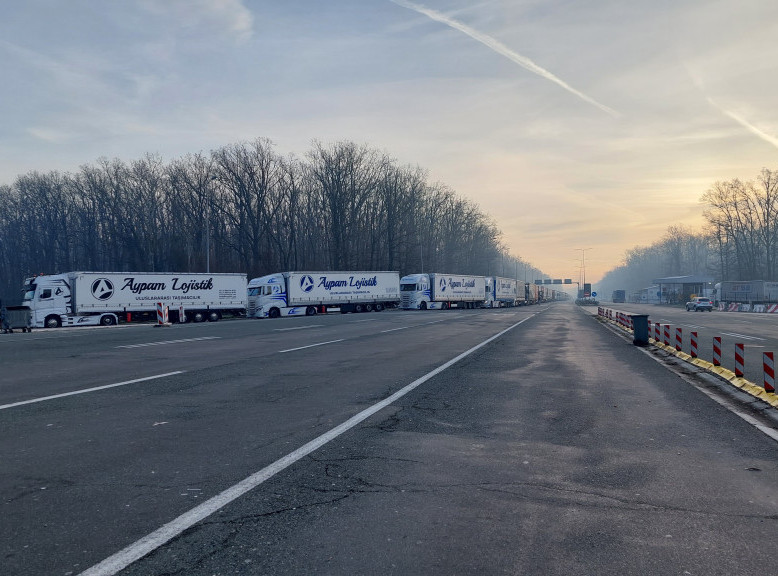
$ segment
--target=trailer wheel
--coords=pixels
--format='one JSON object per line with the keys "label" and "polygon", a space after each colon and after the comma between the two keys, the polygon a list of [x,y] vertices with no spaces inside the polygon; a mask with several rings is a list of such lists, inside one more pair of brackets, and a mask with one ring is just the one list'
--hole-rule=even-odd
{"label": "trailer wheel", "polygon": [[52,315],[45,318],[44,325],[48,328],[56,328],[61,327],[61,320],[58,316]]}
{"label": "trailer wheel", "polygon": [[308,306],[306,310],[306,316],[313,316],[317,314],[317,310],[315,306]]}
{"label": "trailer wheel", "polygon": [[113,316],[109,315],[103,315],[100,320],[100,324],[103,326],[111,326],[115,324],[115,320]]}
{"label": "trailer wheel", "polygon": [[380,312],[384,310],[385,308],[383,304],[381,303],[376,303],[375,307],[375,311],[378,312]]}
{"label": "trailer wheel", "polygon": [[365,304],[365,312],[372,312],[374,308],[372,303],[369,303]]}
{"label": "trailer wheel", "polygon": [[194,312],[193,312],[191,317],[193,322],[198,323],[203,322],[205,319],[205,315],[200,311],[196,311]]}
{"label": "trailer wheel", "polygon": [[210,322],[214,322],[219,321],[220,317],[219,313],[215,311],[211,311],[208,315],[207,320]]}
{"label": "trailer wheel", "polygon": [[269,318],[277,318],[281,315],[279,309],[274,307],[269,310],[268,313]]}
{"label": "trailer wheel", "polygon": [[360,303],[358,303],[354,305],[354,312],[356,313],[360,313],[365,311],[364,305]]}

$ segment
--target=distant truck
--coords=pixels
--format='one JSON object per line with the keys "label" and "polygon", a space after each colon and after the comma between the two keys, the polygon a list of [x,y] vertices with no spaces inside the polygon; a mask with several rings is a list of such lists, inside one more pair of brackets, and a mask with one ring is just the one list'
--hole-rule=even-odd
{"label": "distant truck", "polygon": [[160,273],[138,272],[67,272],[62,274],[36,276],[25,280],[22,307],[30,309],[31,325],[38,328],[53,328],[63,326],[113,325],[124,319],[155,319],[157,302],[169,308],[172,319],[179,320],[179,310],[183,309],[186,319],[194,322],[217,321],[225,314],[240,315],[246,313],[246,274]]}
{"label": "distant truck", "polygon": [[612,293],[612,299],[611,299],[613,303],[626,303],[626,290],[614,290]]}
{"label": "distant truck", "polygon": [[713,300],[716,307],[720,303],[763,304],[770,303],[778,303],[778,282],[772,282],[760,280],[753,280],[751,281],[725,281],[715,284],[713,292]]}
{"label": "distant truck", "polygon": [[478,308],[483,306],[486,300],[486,278],[482,276],[455,275],[440,273],[421,273],[404,276],[400,281],[401,303],[401,308],[417,310],[460,308]]}
{"label": "distant truck", "polygon": [[295,272],[291,271],[272,274],[252,279],[248,284],[248,300],[247,316],[255,318],[314,315],[330,308],[338,308],[341,313],[381,311],[388,307],[398,306],[400,299],[399,272],[383,271],[353,271]]}
{"label": "distant truck", "polygon": [[[519,282],[515,279],[500,277],[485,277],[485,291],[486,295],[484,305],[489,308],[502,307],[512,307],[517,305],[518,291]],[[521,297],[524,298],[523,285]]]}

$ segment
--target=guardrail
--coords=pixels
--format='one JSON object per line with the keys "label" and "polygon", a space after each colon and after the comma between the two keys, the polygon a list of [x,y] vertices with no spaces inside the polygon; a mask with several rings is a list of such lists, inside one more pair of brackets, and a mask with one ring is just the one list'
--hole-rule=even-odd
{"label": "guardrail", "polygon": [[[648,319],[648,344],[666,351],[701,368],[720,376],[738,388],[778,408],[778,396],[775,392],[774,355],[772,351],[762,353],[762,361],[763,381],[761,387],[744,378],[745,362],[744,343],[735,342],[734,372],[721,365],[722,336],[715,336],[712,343],[713,363],[698,358],[698,343],[697,332],[691,332],[689,354],[683,351],[682,329],[676,326],[675,341],[671,343],[671,324],[653,323]],[[625,332],[634,335],[635,327],[631,314],[604,307],[598,307],[597,318],[601,321],[614,325]],[[639,317],[647,318],[645,315],[633,315]],[[638,343],[637,337],[633,342]]]}

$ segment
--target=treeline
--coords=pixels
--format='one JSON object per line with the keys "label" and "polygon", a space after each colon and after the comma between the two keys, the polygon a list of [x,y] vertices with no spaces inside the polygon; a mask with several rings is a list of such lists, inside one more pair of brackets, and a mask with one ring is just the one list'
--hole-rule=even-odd
{"label": "treeline", "polygon": [[443,185],[429,182],[427,173],[419,167],[402,166],[381,151],[347,141],[326,145],[316,141],[303,158],[279,154],[270,140],[261,138],[251,142],[228,145],[206,154],[194,154],[166,163],[153,154],[134,161],[100,159],[75,173],[33,172],[18,177],[13,184],[0,186],[0,298],[17,299],[23,278],[33,274],[78,270],[103,271],[244,272],[253,277],[282,270],[397,270],[403,273],[436,270],[456,273],[513,275],[528,264],[509,255],[500,242],[500,232],[490,217]]}
{"label": "treeline", "polygon": [[716,183],[701,196],[705,225],[702,231],[696,232],[682,226],[671,226],[659,241],[649,246],[638,246],[627,251],[622,265],[606,274],[600,284],[604,295],[615,289],[638,290],[650,286],[655,278],[690,275],[705,275],[714,277],[716,281],[725,280],[778,280],[778,171],[764,168],[755,180],[744,182],[738,179]]}

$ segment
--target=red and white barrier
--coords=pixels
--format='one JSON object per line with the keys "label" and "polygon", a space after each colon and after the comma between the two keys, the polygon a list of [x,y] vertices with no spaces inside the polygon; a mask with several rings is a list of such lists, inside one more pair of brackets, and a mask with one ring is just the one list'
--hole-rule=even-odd
{"label": "red and white barrier", "polygon": [[662,327],[661,323],[657,322],[656,324],[655,322],[655,340],[658,344],[661,340]]}
{"label": "red and white barrier", "polygon": [[159,302],[156,304],[157,320],[157,324],[154,326],[169,326],[168,317],[168,307],[164,305],[164,303]]}
{"label": "red and white barrier", "polygon": [[692,358],[698,358],[698,334],[695,330],[690,333],[690,354]]}
{"label": "red and white barrier", "polygon": [[676,335],[675,339],[676,343],[675,345],[676,351],[681,351],[682,349],[682,328],[678,327],[677,329],[676,327]]}
{"label": "red and white barrier", "polygon": [[778,313],[778,304],[771,304],[767,306],[767,308],[766,312],[769,313]]}
{"label": "red and white barrier", "polygon": [[664,328],[664,342],[663,340],[664,345],[669,346],[670,344],[670,325],[665,323]]}
{"label": "red and white barrier", "polygon": [[735,343],[735,377],[744,377],[744,343]]}
{"label": "red and white barrier", "polygon": [[775,393],[775,383],[774,360],[774,352],[763,352],[763,359],[764,383],[764,388],[767,393]]}
{"label": "red and white barrier", "polygon": [[721,366],[721,337],[713,337],[713,366]]}

